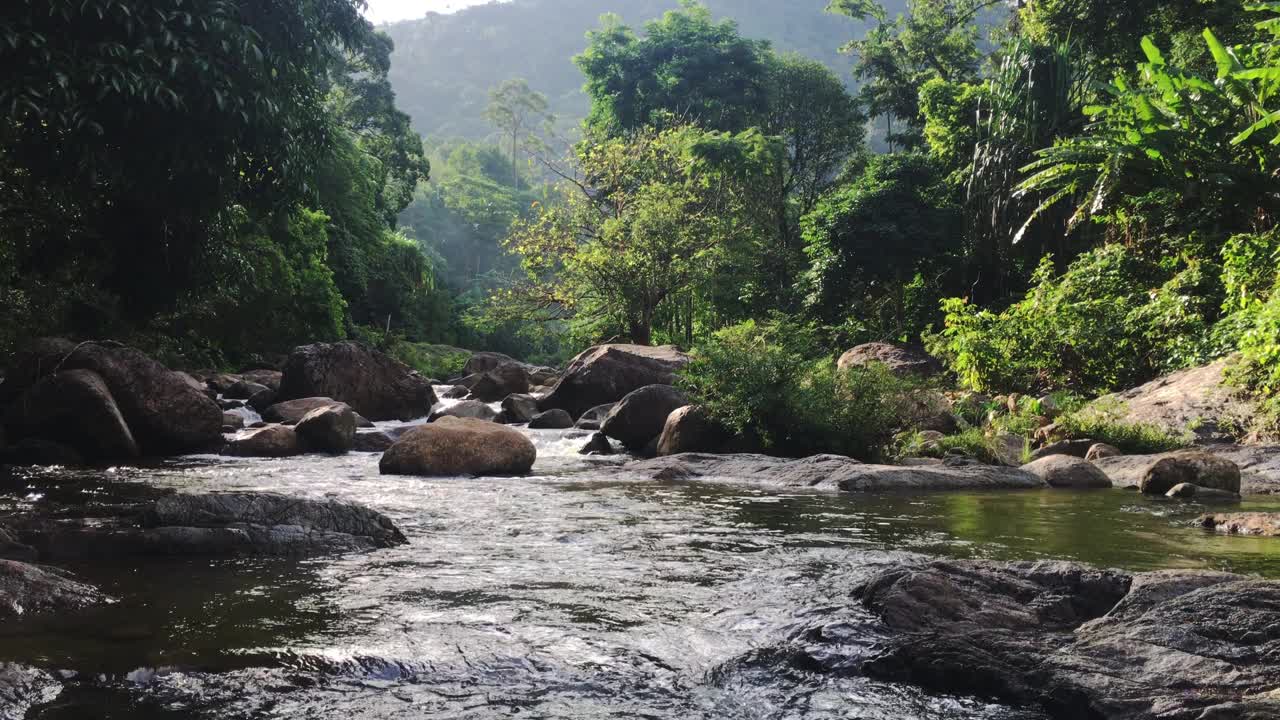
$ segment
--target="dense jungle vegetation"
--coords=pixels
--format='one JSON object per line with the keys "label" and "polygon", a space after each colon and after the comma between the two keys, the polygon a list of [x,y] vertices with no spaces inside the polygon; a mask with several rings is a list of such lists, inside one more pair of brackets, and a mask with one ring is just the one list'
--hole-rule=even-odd
{"label": "dense jungle vegetation", "polygon": [[[356,0],[287,0],[265,6],[243,0],[17,0],[0,11],[0,104],[8,113],[0,139],[0,353],[40,332],[119,337],[191,363],[234,365],[306,340],[353,336],[392,347],[427,370],[447,368],[429,342],[499,350],[550,363],[602,339],[676,344],[701,350],[687,386],[726,421],[769,435],[767,412],[741,411],[763,397],[796,411],[776,424],[799,438],[797,419],[843,383],[890,383],[833,372],[833,358],[853,344],[880,339],[923,345],[947,363],[962,386],[982,392],[1093,396],[1238,352],[1233,380],[1266,400],[1280,385],[1280,240],[1275,227],[1280,161],[1280,3],[1210,0],[915,0],[889,5],[863,0],[804,3],[636,4],[603,18],[571,49],[526,24],[485,23],[483,18],[528,18],[548,0],[488,6],[391,28],[402,48],[361,20]],[[521,28],[521,40],[484,46],[515,53],[546,36],[519,79],[456,64],[415,65],[413,58],[471,42],[480,27]],[[449,108],[423,106],[420,92],[399,110],[390,78],[399,73],[466,87]],[[835,437],[882,443],[855,423],[889,409],[863,405]],[[801,26],[784,47],[757,37],[768,18]],[[557,25],[600,4],[581,1],[539,23]],[[471,27],[462,37],[442,38],[444,27]],[[574,86],[581,86],[587,103],[573,111]],[[565,64],[549,74],[538,66],[557,57]]]}

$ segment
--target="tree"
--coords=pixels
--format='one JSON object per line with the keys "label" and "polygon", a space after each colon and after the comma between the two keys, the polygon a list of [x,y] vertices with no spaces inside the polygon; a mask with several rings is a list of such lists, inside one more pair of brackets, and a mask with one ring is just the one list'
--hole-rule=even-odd
{"label": "tree", "polygon": [[827,322],[838,323],[850,315],[863,320],[880,339],[897,338],[906,331],[924,328],[907,328],[905,287],[929,263],[945,269],[960,248],[959,215],[935,163],[920,153],[877,155],[857,181],[824,197],[804,220],[804,240],[812,266],[806,277],[810,312]]}
{"label": "tree", "polygon": [[529,130],[534,121],[554,122],[548,111],[548,104],[545,96],[531,89],[525,80],[512,78],[490,92],[490,102],[485,112],[485,117],[497,128],[510,138],[511,148],[511,167],[512,177],[519,177],[518,162],[518,154],[521,144],[528,141],[531,136]]}
{"label": "tree", "polygon": [[573,60],[587,78],[586,91],[592,103],[586,126],[599,133],[623,134],[648,126],[662,127],[674,124],[695,124],[706,129],[738,132],[758,124],[759,110],[765,103],[765,70],[762,57],[769,46],[767,42],[742,39],[733,21],[714,22],[707,8],[690,0],[682,0],[682,9],[665,13],[662,19],[646,23],[644,37],[639,37],[616,16],[604,16],[601,28],[588,34],[589,47]]}
{"label": "tree", "polygon": [[491,312],[540,320],[572,319],[585,335],[624,332],[633,342],[649,344],[658,312],[666,304],[700,288],[715,272],[717,257],[742,230],[749,217],[731,179],[775,167],[778,148],[757,132],[736,137],[712,135],[695,128],[680,127],[661,130],[644,129],[628,136],[581,143],[577,151],[578,173],[563,186],[564,196],[559,203],[539,206],[536,216],[516,224],[506,246],[521,257],[526,277],[518,284],[491,297]]}

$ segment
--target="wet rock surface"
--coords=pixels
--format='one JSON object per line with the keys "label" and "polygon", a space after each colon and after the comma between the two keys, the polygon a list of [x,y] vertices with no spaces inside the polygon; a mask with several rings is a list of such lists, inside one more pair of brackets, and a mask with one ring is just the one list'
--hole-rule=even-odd
{"label": "wet rock surface", "polygon": [[796,634],[789,662],[924,686],[936,691],[972,693],[1014,703],[1039,705],[1054,719],[1105,718],[1109,720],[1193,720],[1280,717],[1280,699],[1272,693],[1280,677],[1280,583],[1209,571],[1164,571],[1134,574],[1062,562],[927,561],[905,563],[881,572],[853,588],[852,596],[877,622],[855,631],[865,637],[859,645],[845,621],[817,622]]}
{"label": "wet rock surface", "polygon": [[557,408],[566,410],[575,418],[580,418],[585,412],[599,405],[620,401],[627,394],[644,386],[658,384],[671,385],[674,381],[676,372],[689,362],[689,357],[672,346],[655,347],[619,344],[592,347],[575,357],[547,396],[540,401],[540,408],[544,410]]}
{"label": "wet rock surface", "polygon": [[1033,489],[1047,487],[1043,479],[1018,469],[954,461],[938,465],[916,466],[892,466],[865,464],[843,456],[821,455],[796,460],[755,454],[737,454],[721,455],[687,453],[631,463],[624,470],[664,481],[700,481],[852,492],[915,490]]}
{"label": "wet rock surface", "polygon": [[326,397],[347,403],[358,413],[372,420],[409,420],[427,416],[437,400],[433,389],[426,379],[402,363],[382,353],[353,342],[301,346],[294,349],[284,367],[279,392],[280,399],[291,400],[301,398]]}
{"label": "wet rock surface", "polygon": [[1280,446],[1270,445],[1250,445],[1216,444],[1203,447],[1204,451],[1231,461],[1239,467],[1241,474],[1241,492],[1247,494],[1280,494]]}
{"label": "wet rock surface", "polygon": [[4,412],[3,422],[12,438],[19,439],[30,437],[56,440],[76,449],[86,458],[92,461],[130,460],[140,454],[137,442],[103,379],[94,372],[86,370],[67,370],[41,378]]}
{"label": "wet rock surface", "polygon": [[517,475],[529,472],[536,458],[536,448],[525,435],[504,425],[468,418],[445,417],[432,423],[413,428],[400,437],[384,454],[379,465],[381,474],[440,476],[467,475]]}
{"label": "wet rock surface", "polygon": [[62,685],[51,672],[13,663],[0,663],[0,720],[24,720],[30,707],[55,701],[62,689]]}
{"label": "wet rock surface", "polygon": [[1256,512],[1242,512],[1238,513],[1223,513],[1203,515],[1196,520],[1196,524],[1219,533],[1234,535],[1247,535],[1271,537],[1280,537],[1280,513]]}
{"label": "wet rock surface", "polygon": [[1112,488],[1112,481],[1104,472],[1091,463],[1081,458],[1067,455],[1048,455],[1021,467],[1021,469],[1043,479],[1050,487],[1061,488]]}
{"label": "wet rock surface", "polygon": [[96,589],[75,579],[64,571],[13,560],[0,559],[0,620],[36,613],[77,610],[106,601],[106,597]]}
{"label": "wet rock surface", "polygon": [[671,413],[686,405],[687,401],[683,393],[672,386],[659,384],[642,387],[627,394],[610,412],[599,429],[606,435],[619,441],[632,452],[644,449],[649,443],[662,434],[667,420]]}
{"label": "wet rock surface", "polygon": [[276,424],[270,424],[263,427],[249,430],[232,439],[224,449],[224,454],[239,457],[252,457],[275,458],[296,456],[304,451],[296,432],[292,427]]}
{"label": "wet rock surface", "polygon": [[1131,455],[1100,458],[1093,463],[1104,472],[1117,487],[1135,487],[1147,494],[1163,495],[1176,485],[1188,482],[1201,487],[1239,493],[1241,489],[1241,474],[1238,466],[1226,458],[1199,450],[1184,450],[1156,455]]}

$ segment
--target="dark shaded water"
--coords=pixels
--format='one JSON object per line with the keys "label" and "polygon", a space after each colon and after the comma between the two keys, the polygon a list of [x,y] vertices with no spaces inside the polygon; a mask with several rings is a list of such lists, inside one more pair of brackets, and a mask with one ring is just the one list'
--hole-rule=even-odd
{"label": "dark shaded water", "polygon": [[[77,618],[29,619],[0,629],[0,658],[75,672],[76,678],[55,704],[32,711],[32,718],[849,718],[1030,720],[1039,714],[973,699],[930,696],[914,688],[779,668],[752,653],[781,644],[815,615],[839,608],[855,626],[869,620],[847,597],[851,584],[905,553],[1002,559],[1065,558],[1124,568],[1204,567],[1280,576],[1280,540],[1221,537],[1187,526],[1202,507],[1144,499],[1123,491],[844,496],[774,492],[744,487],[664,484],[626,476],[615,463],[586,460],[573,452],[585,439],[540,431],[537,476],[520,479],[421,479],[378,476],[376,455],[278,460],[199,459],[156,469],[104,472],[21,478],[28,488],[0,501],[0,508],[39,501],[53,486],[108,501],[145,490],[132,482],[199,490],[253,489],[358,500],[390,515],[412,544],[366,555],[308,561],[195,561],[71,567],[120,601]],[[1243,509],[1280,509],[1280,499],[1259,499]],[[877,640],[868,629],[868,653]]]}

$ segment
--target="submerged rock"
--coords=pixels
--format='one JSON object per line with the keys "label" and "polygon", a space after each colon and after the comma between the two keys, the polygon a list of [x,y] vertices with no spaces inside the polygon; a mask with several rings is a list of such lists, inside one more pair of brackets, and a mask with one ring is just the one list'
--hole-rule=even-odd
{"label": "submerged rock", "polygon": [[751,454],[721,455],[687,453],[630,463],[624,469],[662,481],[700,481],[857,492],[913,490],[1033,489],[1047,487],[1043,480],[1030,473],[1018,469],[954,461],[938,465],[892,466],[865,464],[843,456],[821,455],[796,460]]}
{"label": "submerged rock", "polygon": [[1109,477],[1097,467],[1081,458],[1068,455],[1049,455],[1021,467],[1021,469],[1043,479],[1050,487],[1061,488],[1112,488],[1112,483]]}
{"label": "submerged rock", "polygon": [[18,561],[0,559],[0,620],[42,612],[76,610],[102,602],[107,599],[97,589],[76,580],[67,573]]}
{"label": "submerged rock", "polygon": [[675,373],[689,362],[689,356],[672,346],[655,347],[623,344],[607,344],[590,348],[574,358],[549,394],[538,405],[544,410],[557,408],[565,410],[577,419],[596,406],[621,400],[625,395],[644,386],[658,384],[671,385],[675,379]]}
{"label": "submerged rock", "polygon": [[1180,483],[1169,490],[1165,495],[1170,498],[1216,502],[1237,502],[1241,500],[1240,495],[1228,491],[1201,487],[1190,483]]}
{"label": "submerged rock", "polygon": [[379,464],[381,474],[437,476],[476,475],[521,475],[530,471],[536,458],[536,449],[530,440],[520,431],[495,423],[466,418],[445,417],[435,422],[413,428],[400,437],[384,454]]}
{"label": "submerged rock", "polygon": [[843,637],[838,628],[812,627],[802,630],[797,641],[810,647],[798,658],[812,666],[834,669],[856,668],[875,678],[924,686],[936,691],[985,696],[1016,704],[1038,704],[1054,719],[1106,718],[1110,720],[1196,720],[1280,717],[1280,698],[1269,692],[1280,684],[1280,583],[1215,572],[1166,571],[1134,575],[1064,562],[940,561],[905,563],[880,572],[854,589],[854,595],[881,623],[859,633],[875,641],[842,646],[826,637]]}
{"label": "submerged rock", "polygon": [[326,397],[347,403],[357,412],[373,421],[392,420],[405,421],[429,415],[437,400],[433,389],[424,377],[393,358],[354,342],[300,346],[293,350],[284,366],[279,393],[280,399],[291,400],[302,398]]}
{"label": "submerged rock", "polygon": [[1224,513],[1203,515],[1195,521],[1197,525],[1224,534],[1280,537],[1280,513],[1254,512],[1241,512],[1239,513]]}
{"label": "submerged rock", "polygon": [[644,449],[649,443],[662,434],[668,418],[673,412],[686,405],[687,400],[684,394],[672,386],[659,384],[642,387],[627,394],[611,411],[602,424],[600,430],[606,435],[619,441],[629,450],[636,452]]}

